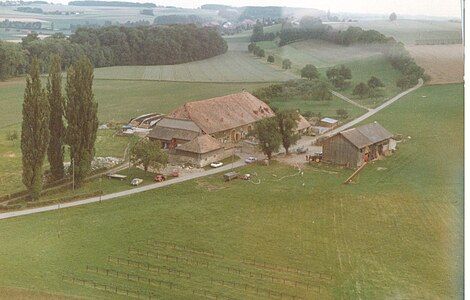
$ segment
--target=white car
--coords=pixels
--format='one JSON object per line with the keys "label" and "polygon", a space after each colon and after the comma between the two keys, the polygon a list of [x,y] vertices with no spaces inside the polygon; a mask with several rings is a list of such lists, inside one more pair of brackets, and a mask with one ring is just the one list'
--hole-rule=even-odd
{"label": "white car", "polygon": [[249,164],[252,163],[256,162],[257,160],[257,158],[252,156],[249,157],[245,159],[245,163]]}
{"label": "white car", "polygon": [[213,162],[215,163],[211,163],[210,166],[213,168],[218,168],[224,165],[223,164],[222,162]]}
{"label": "white car", "polygon": [[134,178],[133,180],[132,178],[131,184],[132,186],[136,186],[140,185],[143,181],[143,179],[138,178]]}

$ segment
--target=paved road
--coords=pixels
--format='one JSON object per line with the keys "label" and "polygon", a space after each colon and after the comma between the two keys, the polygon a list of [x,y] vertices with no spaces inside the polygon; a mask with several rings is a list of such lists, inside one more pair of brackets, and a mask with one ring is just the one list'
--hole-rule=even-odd
{"label": "paved road", "polygon": [[[101,201],[106,201],[147,191],[160,188],[178,183],[211,175],[227,171],[232,168],[237,168],[244,165],[244,156],[241,154],[241,159],[233,164],[228,164],[222,167],[188,175],[183,177],[179,177],[171,180],[159,183],[155,183],[139,187],[132,189],[114,193],[101,196],[101,200],[99,196],[77,201],[30,209],[8,212],[0,214],[0,220],[10,218],[37,213],[56,210],[62,208],[78,206]],[[414,87],[401,93],[374,109],[370,109],[368,112],[354,120],[327,133],[321,136],[318,136],[311,140],[303,140],[310,146],[317,138],[331,136],[339,132],[349,128],[359,123],[387,107],[401,98],[419,88],[423,85],[423,81],[420,79],[418,84]]]}
{"label": "paved road", "polygon": [[220,168],[212,169],[202,172],[189,174],[185,176],[172,179],[167,181],[146,185],[128,190],[105,195],[100,198],[99,196],[77,201],[59,204],[57,204],[41,207],[3,213],[0,214],[0,220],[10,218],[26,215],[43,212],[56,210],[60,208],[64,208],[78,206],[97,202],[110,200],[121,197],[135,194],[172,185],[186,181],[228,171],[233,168],[237,168],[245,165],[243,157],[241,159],[233,163],[228,164]]}

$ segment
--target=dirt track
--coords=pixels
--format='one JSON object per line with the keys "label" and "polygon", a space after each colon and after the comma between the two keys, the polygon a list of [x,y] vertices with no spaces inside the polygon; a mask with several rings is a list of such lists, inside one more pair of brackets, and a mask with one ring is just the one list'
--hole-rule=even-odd
{"label": "dirt track", "polygon": [[430,84],[463,83],[464,67],[464,49],[463,45],[414,45],[405,47],[415,59],[418,65],[419,65],[425,69],[427,74],[431,76]]}

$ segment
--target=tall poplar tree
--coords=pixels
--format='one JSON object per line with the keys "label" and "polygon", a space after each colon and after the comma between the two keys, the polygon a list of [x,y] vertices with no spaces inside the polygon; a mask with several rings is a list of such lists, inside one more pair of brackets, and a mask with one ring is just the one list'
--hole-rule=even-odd
{"label": "tall poplar tree", "polygon": [[70,67],[67,72],[66,95],[66,105],[65,114],[67,122],[66,137],[67,144],[70,145],[70,153],[74,171],[74,179],[77,186],[79,187],[88,174],[91,168],[91,163],[94,156],[94,147],[98,125],[97,110],[97,104],[94,99],[94,95],[92,90],[93,80],[93,68],[90,62],[86,57],[83,57]]}
{"label": "tall poplar tree", "polygon": [[52,177],[56,180],[62,179],[64,176],[64,147],[63,143],[64,141],[65,129],[63,121],[64,111],[64,99],[62,95],[62,87],[61,66],[60,57],[57,55],[52,56],[49,76],[47,86],[47,96],[50,108],[50,116],[49,127],[51,134],[49,145],[47,153]]}
{"label": "tall poplar tree", "polygon": [[35,200],[39,199],[42,188],[43,176],[43,166],[50,137],[49,124],[50,111],[45,92],[41,84],[38,60],[34,58],[31,63],[29,75],[26,79],[26,85],[24,95],[21,140],[22,162],[23,168],[22,179],[23,183],[27,188],[30,194],[31,199]]}

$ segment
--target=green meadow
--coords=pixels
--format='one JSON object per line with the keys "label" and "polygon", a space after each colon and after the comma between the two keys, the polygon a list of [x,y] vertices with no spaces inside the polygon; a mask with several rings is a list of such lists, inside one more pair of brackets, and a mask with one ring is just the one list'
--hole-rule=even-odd
{"label": "green meadow", "polygon": [[395,155],[368,165],[353,184],[343,185],[343,181],[351,174],[350,170],[326,166],[307,166],[302,173],[290,166],[274,163],[267,167],[254,165],[246,166],[240,171],[255,174],[253,181],[223,182],[220,174],[111,201],[1,221],[0,265],[9,272],[0,272],[0,284],[9,290],[17,288],[28,297],[28,290],[68,296],[114,299],[127,298],[126,292],[133,296],[169,299],[220,297],[240,299],[279,297],[280,293],[298,299],[356,299],[411,298],[444,299],[461,298],[463,294],[463,84],[422,87],[366,121],[377,121],[391,131],[404,137]]}

